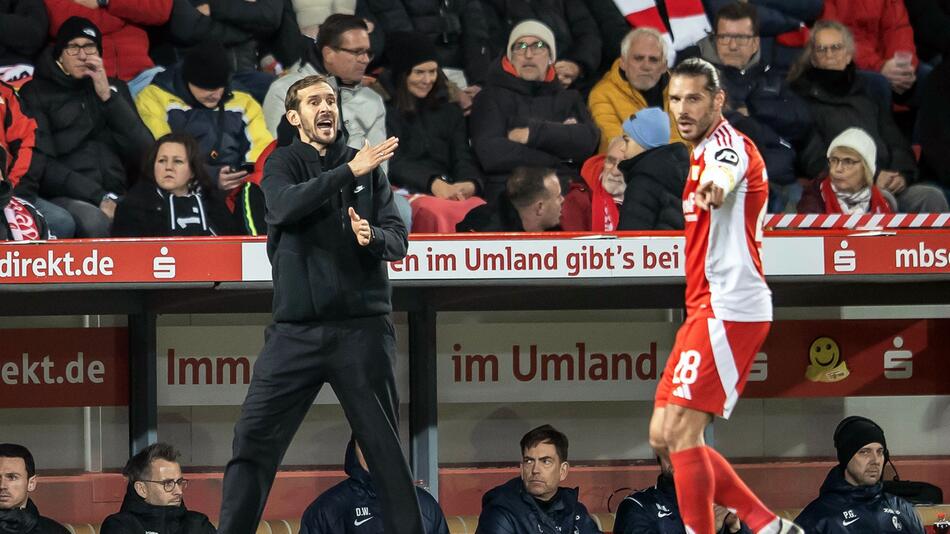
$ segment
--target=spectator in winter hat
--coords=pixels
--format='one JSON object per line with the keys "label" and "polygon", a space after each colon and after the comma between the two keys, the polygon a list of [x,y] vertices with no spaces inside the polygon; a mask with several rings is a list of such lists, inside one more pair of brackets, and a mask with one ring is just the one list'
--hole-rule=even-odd
{"label": "spectator in winter hat", "polygon": [[564,89],[556,79],[554,64],[559,54],[550,28],[538,21],[528,20],[517,25],[510,33],[508,51],[490,68],[484,87],[475,99],[470,120],[472,145],[485,173],[485,198],[490,202],[503,191],[509,174],[518,166],[553,167],[563,182],[579,178],[580,165],[596,148],[598,137],[597,129],[580,94],[571,89]]}
{"label": "spectator in winter hat", "polygon": [[[103,61],[102,34],[96,25],[84,18],[71,17],[60,25],[53,45],[39,57],[33,79],[21,89],[20,94],[25,110],[37,120],[37,147],[47,160],[40,186],[45,199],[69,212],[75,222],[75,237],[108,237],[118,197],[126,192],[129,183],[128,176],[137,172],[142,159],[154,140],[138,115],[126,84],[118,79],[107,77]],[[38,207],[42,213],[48,205],[39,201]]]}
{"label": "spectator in winter hat", "polygon": [[158,74],[151,84],[136,97],[136,106],[145,123],[157,138],[171,132],[189,134],[198,141],[203,160],[218,188],[240,205],[231,209],[249,214],[245,224],[248,235],[258,235],[263,233],[263,196],[256,184],[248,179],[248,166],[256,162],[261,153],[273,139],[266,127],[261,107],[249,93],[231,89],[231,71],[224,46],[215,42],[208,42],[189,50],[182,63]]}

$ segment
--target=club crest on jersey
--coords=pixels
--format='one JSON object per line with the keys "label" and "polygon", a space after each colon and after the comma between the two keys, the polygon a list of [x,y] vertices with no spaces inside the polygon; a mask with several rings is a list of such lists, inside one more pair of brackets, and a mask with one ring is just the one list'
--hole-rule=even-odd
{"label": "club crest on jersey", "polygon": [[736,151],[730,148],[721,148],[715,153],[714,158],[716,162],[724,163],[735,166],[739,165],[739,157]]}
{"label": "club crest on jersey", "polygon": [[695,192],[690,192],[687,198],[682,200],[682,207],[684,215],[692,214],[695,210]]}

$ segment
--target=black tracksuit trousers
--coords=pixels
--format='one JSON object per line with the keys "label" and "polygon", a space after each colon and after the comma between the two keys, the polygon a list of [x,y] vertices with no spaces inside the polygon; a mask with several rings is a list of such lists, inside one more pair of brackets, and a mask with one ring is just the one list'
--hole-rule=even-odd
{"label": "black tracksuit trousers", "polygon": [[419,507],[410,471],[400,447],[397,418],[398,402],[393,369],[396,353],[394,328],[388,315],[315,323],[274,323],[266,329],[264,347],[254,367],[253,377],[235,429],[232,458],[225,469],[219,534],[255,534],[278,467],[294,435],[323,384],[329,383],[337,396],[365,457],[379,495],[387,534],[424,534]]}

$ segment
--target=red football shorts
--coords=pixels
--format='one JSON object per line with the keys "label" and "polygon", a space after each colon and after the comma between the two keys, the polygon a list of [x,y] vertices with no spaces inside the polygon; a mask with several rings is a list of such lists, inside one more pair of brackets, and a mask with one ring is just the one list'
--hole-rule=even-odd
{"label": "red football shorts", "polygon": [[728,418],[744,388],[751,366],[770,329],[770,322],[739,322],[725,321],[711,317],[698,317],[686,321],[679,329],[665,370],[660,378],[655,397],[655,407],[662,407],[670,403]]}

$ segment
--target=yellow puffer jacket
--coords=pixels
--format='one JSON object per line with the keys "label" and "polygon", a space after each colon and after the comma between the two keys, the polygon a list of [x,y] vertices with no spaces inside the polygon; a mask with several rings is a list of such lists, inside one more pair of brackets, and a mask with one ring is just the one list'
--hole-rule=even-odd
{"label": "yellow puffer jacket", "polygon": [[[622,123],[633,114],[647,106],[646,100],[640,92],[633,89],[625,77],[621,75],[620,68],[621,60],[618,58],[607,72],[591,91],[588,100],[588,106],[596,124],[601,132],[600,142],[598,153],[605,153],[611,139],[622,134]],[[674,118],[670,112],[670,122],[671,142],[682,142],[687,144],[680,135]],[[664,101],[668,98],[667,89],[664,89]]]}

